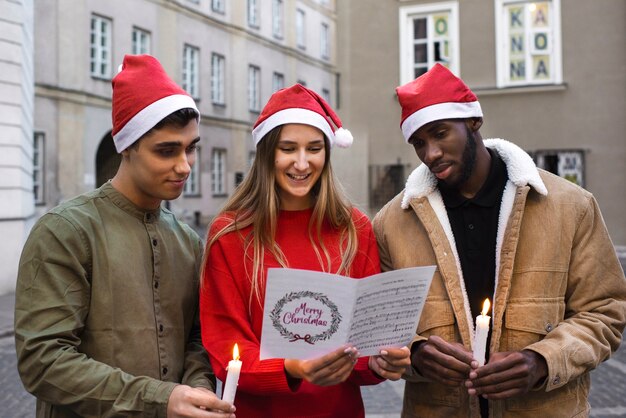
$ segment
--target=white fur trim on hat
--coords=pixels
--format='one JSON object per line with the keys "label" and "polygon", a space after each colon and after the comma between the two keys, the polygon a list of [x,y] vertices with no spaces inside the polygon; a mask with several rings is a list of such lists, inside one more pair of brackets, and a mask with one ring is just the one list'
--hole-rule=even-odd
{"label": "white fur trim on hat", "polygon": [[425,107],[415,112],[406,118],[402,124],[401,129],[407,143],[413,133],[426,124],[436,120],[453,119],[476,117],[482,117],[483,115],[480,104],[477,100],[473,102],[451,102],[441,103]]}
{"label": "white fur trim on hat", "polygon": [[277,126],[292,123],[309,125],[320,129],[329,139],[331,146],[335,141],[335,137],[328,121],[318,113],[307,109],[299,108],[290,108],[276,112],[270,116],[261,123],[252,131],[252,135],[255,145],[270,131]]}
{"label": "white fur trim on hat", "polygon": [[163,119],[167,116],[176,111],[185,108],[192,108],[199,114],[195,102],[190,96],[178,94],[165,97],[152,103],[133,116],[113,138],[118,153],[120,153],[131,145]]}

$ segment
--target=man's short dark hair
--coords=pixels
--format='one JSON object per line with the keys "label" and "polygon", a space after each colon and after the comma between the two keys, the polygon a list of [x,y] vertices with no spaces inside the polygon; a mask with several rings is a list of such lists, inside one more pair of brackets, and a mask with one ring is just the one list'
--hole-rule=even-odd
{"label": "man's short dark hair", "polygon": [[162,129],[166,127],[170,127],[182,129],[194,118],[197,122],[199,119],[199,115],[193,108],[182,108],[170,114],[164,118],[127,148],[132,148],[137,149],[138,145],[141,141],[142,138],[152,133],[156,130]]}
{"label": "man's short dark hair", "polygon": [[150,130],[145,134],[147,134],[154,130],[158,130],[166,127],[183,128],[193,119],[198,120],[198,113],[194,109],[190,108],[184,108],[176,111],[170,114],[164,118],[159,122]]}

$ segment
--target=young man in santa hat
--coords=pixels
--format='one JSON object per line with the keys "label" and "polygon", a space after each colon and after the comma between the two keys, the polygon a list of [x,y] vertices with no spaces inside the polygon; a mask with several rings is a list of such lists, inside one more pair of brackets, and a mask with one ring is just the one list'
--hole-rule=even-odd
{"label": "young man in santa hat", "polygon": [[[594,197],[584,189],[536,167],[530,157],[520,147],[501,139],[482,139],[479,131],[484,118],[477,98],[467,86],[443,66],[436,64],[430,71],[396,90],[402,109],[402,133],[423,163],[408,178],[405,189],[377,214],[374,223],[383,270],[437,264],[437,269],[411,347],[411,368],[407,370],[403,417],[558,417],[588,416],[589,372],[618,348],[626,320],[626,281]],[[475,327],[474,322],[486,298],[492,301],[490,340],[487,344],[486,365],[479,365],[480,353],[473,355]]]}
{"label": "young man in santa hat", "polygon": [[198,277],[203,245],[198,236],[161,205],[162,200],[175,199],[180,195],[195,159],[195,150],[199,137],[199,112],[193,100],[169,78],[157,60],[149,55],[125,57],[121,71],[113,80],[113,141],[123,160],[115,177],[100,188],[67,201],[43,216],[34,226],[23,250],[17,279],[15,318],[15,334],[19,373],[26,389],[37,397],[37,417],[115,416],[194,417],[228,417],[235,410],[231,405],[218,399],[213,392],[215,380],[200,339],[198,315]]}

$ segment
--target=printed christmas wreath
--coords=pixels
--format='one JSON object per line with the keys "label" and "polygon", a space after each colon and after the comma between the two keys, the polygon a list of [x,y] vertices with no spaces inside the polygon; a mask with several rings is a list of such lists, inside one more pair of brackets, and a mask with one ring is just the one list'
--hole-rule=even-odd
{"label": "printed christmas wreath", "polygon": [[[299,292],[291,292],[287,294],[277,302],[269,316],[275,329],[284,337],[292,342],[302,340],[313,345],[316,341],[323,341],[328,339],[337,331],[342,318],[336,305],[323,294],[309,291],[301,291]],[[307,334],[303,336],[289,331],[281,322],[281,316],[282,310],[286,304],[300,298],[311,298],[323,304],[331,310],[331,322],[327,330],[323,333],[312,335]]]}

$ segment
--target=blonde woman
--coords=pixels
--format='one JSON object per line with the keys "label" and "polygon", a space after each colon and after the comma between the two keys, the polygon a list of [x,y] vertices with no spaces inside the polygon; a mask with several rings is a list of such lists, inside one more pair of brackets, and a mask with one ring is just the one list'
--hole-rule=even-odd
{"label": "blonde woman", "polygon": [[[273,94],[262,112],[252,133],[258,150],[251,170],[209,228],[203,266],[201,299],[200,304],[203,342],[216,374],[223,382],[235,342],[240,346],[242,367],[235,404],[237,417],[364,417],[364,409],[359,386],[376,384],[385,379],[399,379],[409,361],[408,348],[383,350],[380,356],[359,358],[358,347],[339,347],[333,352],[314,360],[277,359],[259,360],[265,281],[268,268],[286,267],[331,272],[361,279],[380,270],[376,243],[369,220],[345,200],[334,177],[330,163],[331,145],[350,146],[352,136],[341,127],[341,121],[327,103],[313,91],[297,84]],[[338,128],[335,132],[330,121]]]}

